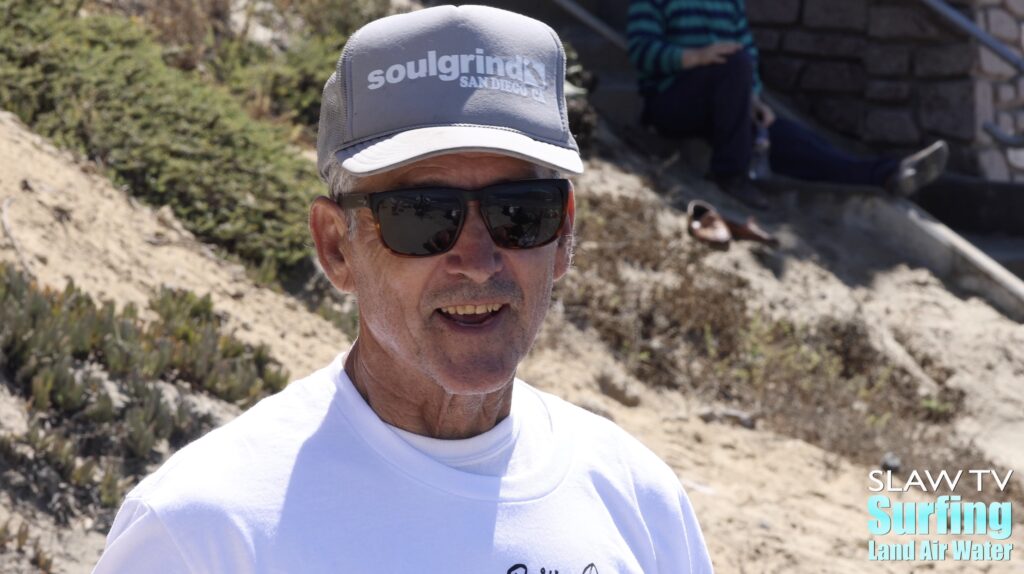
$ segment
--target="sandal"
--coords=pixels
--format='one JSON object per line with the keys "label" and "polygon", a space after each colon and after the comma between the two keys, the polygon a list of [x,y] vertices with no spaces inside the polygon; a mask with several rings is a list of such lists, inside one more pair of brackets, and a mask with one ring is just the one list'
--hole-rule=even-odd
{"label": "sandal", "polygon": [[724,221],[733,238],[739,240],[748,240],[758,242],[773,247],[779,247],[779,241],[774,236],[767,232],[758,225],[753,217],[748,217],[745,223],[741,224],[728,220]]}
{"label": "sandal", "polygon": [[719,250],[727,250],[731,241],[732,235],[726,222],[710,203],[700,200],[693,200],[687,205],[687,228],[688,234],[697,240]]}
{"label": "sandal", "polygon": [[779,240],[759,226],[753,217],[748,217],[744,224],[723,218],[710,203],[702,200],[693,200],[687,206],[687,233],[699,241],[719,250],[727,250],[732,239],[755,241],[773,247],[778,247]]}

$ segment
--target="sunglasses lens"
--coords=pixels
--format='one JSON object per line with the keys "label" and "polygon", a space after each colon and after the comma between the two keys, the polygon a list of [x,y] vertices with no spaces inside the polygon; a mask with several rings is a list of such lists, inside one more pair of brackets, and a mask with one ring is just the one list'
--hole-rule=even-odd
{"label": "sunglasses lens", "polygon": [[481,211],[491,231],[492,238],[499,247],[510,249],[522,249],[536,247],[549,243],[557,236],[565,215],[565,193],[561,187],[554,182],[542,181],[524,181],[495,188],[481,200]]}
{"label": "sunglasses lens", "polygon": [[417,256],[424,256],[444,252],[451,248],[457,237],[464,214],[464,209],[461,200],[451,194],[412,190],[406,191],[383,193],[376,204],[375,209],[383,241],[387,247],[399,254]]}
{"label": "sunglasses lens", "polygon": [[[456,243],[465,218],[467,193],[477,193],[448,188],[425,188],[383,192],[371,195],[370,206],[375,214],[382,240],[387,247],[396,253],[409,256],[427,256],[447,252]],[[564,219],[568,192],[567,182],[563,180],[528,180],[495,185],[478,192],[481,214],[496,245],[508,249],[526,249],[545,245],[556,238]]]}

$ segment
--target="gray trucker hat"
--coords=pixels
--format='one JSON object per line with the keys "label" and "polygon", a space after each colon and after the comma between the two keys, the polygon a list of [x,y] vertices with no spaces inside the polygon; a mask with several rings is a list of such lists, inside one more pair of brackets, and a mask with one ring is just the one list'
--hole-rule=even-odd
{"label": "gray trucker hat", "polygon": [[349,39],[323,92],[318,137],[318,169],[324,179],[330,156],[335,155],[345,170],[362,176],[384,171],[431,156],[460,151],[481,151],[513,156],[570,173],[583,172],[577,144],[569,130],[563,89],[565,58],[561,43],[554,30],[540,21],[511,12],[484,6],[440,6],[379,19],[362,27]]}

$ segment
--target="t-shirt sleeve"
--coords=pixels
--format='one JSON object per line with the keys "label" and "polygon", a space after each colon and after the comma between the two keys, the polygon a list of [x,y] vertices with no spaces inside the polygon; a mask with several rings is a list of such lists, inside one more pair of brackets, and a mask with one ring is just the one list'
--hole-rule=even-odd
{"label": "t-shirt sleeve", "polygon": [[638,501],[645,520],[653,550],[657,573],[662,574],[711,574],[713,570],[711,559],[694,509],[675,471],[649,451],[646,460],[633,468],[635,473],[639,468],[643,478],[638,478]]}
{"label": "t-shirt sleeve", "polygon": [[661,574],[676,574],[682,572],[693,574],[713,574],[713,568],[701,529],[691,504],[681,485],[678,490],[678,507],[674,509],[675,517],[672,524],[665,528],[659,528],[653,531],[657,555],[658,569]]}
{"label": "t-shirt sleeve", "polygon": [[105,549],[92,574],[109,574],[131,572],[159,572],[163,574],[192,574],[192,570],[185,561],[174,539],[156,512],[143,501],[136,499],[127,499],[118,512],[107,538]]}

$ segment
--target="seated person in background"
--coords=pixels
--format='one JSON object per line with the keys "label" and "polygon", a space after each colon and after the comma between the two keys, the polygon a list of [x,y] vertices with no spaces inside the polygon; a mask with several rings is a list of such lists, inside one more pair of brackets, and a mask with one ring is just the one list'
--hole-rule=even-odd
{"label": "seated person in background", "polygon": [[804,180],[879,186],[894,194],[908,196],[943,173],[948,155],[948,146],[941,140],[903,159],[880,157],[859,158],[838,149],[793,121],[778,117],[762,99],[763,87],[757,71],[758,52],[751,35],[745,12],[745,0],[630,0],[628,30],[629,57],[638,72],[641,93],[644,97],[643,124],[652,125],[665,137],[700,137],[709,141],[713,149],[709,176],[727,193],[758,209],[768,207],[767,198],[752,185],[748,176],[757,125],[767,129],[770,146],[769,161],[772,172]]}

